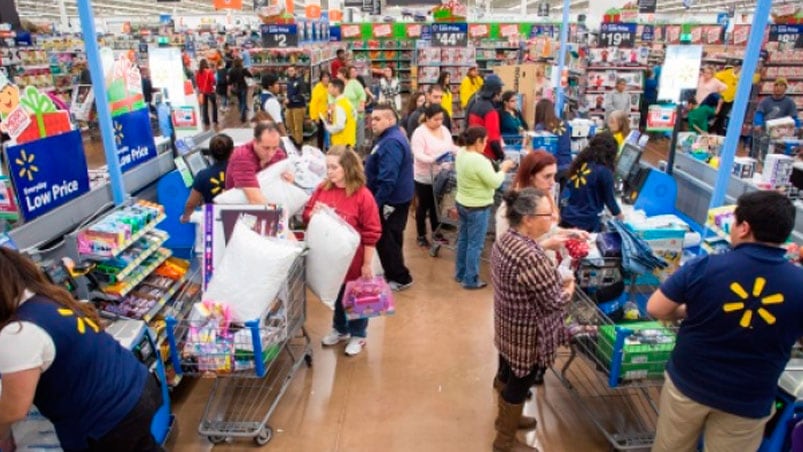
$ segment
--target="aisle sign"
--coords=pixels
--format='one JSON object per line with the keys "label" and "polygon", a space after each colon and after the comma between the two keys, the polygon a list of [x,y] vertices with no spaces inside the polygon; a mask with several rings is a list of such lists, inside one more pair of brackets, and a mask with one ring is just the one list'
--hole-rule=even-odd
{"label": "aisle sign", "polygon": [[655,29],[653,25],[648,25],[646,24],[642,26],[641,36],[641,40],[644,41],[653,41],[655,38]]}
{"label": "aisle sign", "polygon": [[10,174],[17,192],[21,211],[27,222],[36,218],[88,192],[90,188],[86,158],[80,131],[73,131],[9,147],[6,152]]}
{"label": "aisle sign", "polygon": [[432,42],[434,46],[441,47],[467,47],[467,35],[468,27],[467,23],[435,23],[431,25],[432,29]]}
{"label": "aisle sign", "polygon": [[633,48],[634,44],[637,24],[633,23],[601,23],[600,41],[600,45],[604,47]]}
{"label": "aisle sign", "polygon": [[139,109],[113,117],[113,127],[117,149],[117,153],[122,173],[158,156],[153,137],[148,109]]}
{"label": "aisle sign", "polygon": [[656,12],[657,4],[657,0],[638,0],[638,8],[640,14],[653,14]]}
{"label": "aisle sign", "polygon": [[281,48],[298,47],[298,30],[296,24],[261,24],[262,46],[268,48]]}
{"label": "aisle sign", "polygon": [[770,26],[769,35],[769,41],[774,42],[786,43],[789,45],[793,45],[797,48],[801,48],[801,37],[803,34],[803,25],[788,24],[775,24]]}

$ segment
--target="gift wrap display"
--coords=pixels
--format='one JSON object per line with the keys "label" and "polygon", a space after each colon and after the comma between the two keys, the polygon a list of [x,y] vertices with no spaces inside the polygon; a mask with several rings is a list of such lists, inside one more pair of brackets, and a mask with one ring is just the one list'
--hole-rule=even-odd
{"label": "gift wrap display", "polygon": [[69,112],[57,109],[51,98],[34,87],[30,86],[21,91],[17,86],[9,82],[5,76],[0,73],[0,117],[1,121],[0,130],[8,134],[15,144],[23,144],[40,139],[58,135],[72,130]]}
{"label": "gift wrap display", "polygon": [[101,60],[103,65],[107,90],[107,100],[109,104],[112,117],[138,110],[147,107],[142,91],[141,75],[138,67],[131,62],[126,56],[122,54],[116,61],[112,50],[104,47],[101,51]]}

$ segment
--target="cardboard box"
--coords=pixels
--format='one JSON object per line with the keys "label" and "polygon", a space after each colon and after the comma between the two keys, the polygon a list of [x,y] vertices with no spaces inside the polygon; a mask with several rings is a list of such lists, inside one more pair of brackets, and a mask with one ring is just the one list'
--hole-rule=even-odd
{"label": "cardboard box", "polygon": [[757,160],[752,158],[746,157],[736,157],[733,164],[732,173],[735,177],[743,179],[751,179],[753,176],[756,168]]}
{"label": "cardboard box", "polygon": [[[667,361],[670,357],[675,344],[676,333],[664,327],[658,322],[638,322],[618,325],[622,327],[630,329],[635,332],[626,338],[622,353],[620,378],[624,380],[631,380],[649,378],[661,378]],[[617,334],[615,325],[604,325],[599,327],[599,333],[597,345],[597,353],[599,358],[610,367],[614,353],[614,345]]]}
{"label": "cardboard box", "polygon": [[651,227],[641,224],[627,222],[626,227],[635,233],[651,247],[653,254],[667,262],[668,266],[663,269],[657,269],[651,274],[639,275],[637,278],[637,284],[651,285],[657,285],[664,281],[676,271],[680,267],[680,263],[683,252],[683,245],[686,231],[683,227],[676,225],[667,225],[663,227]]}
{"label": "cardboard box", "polygon": [[794,159],[789,156],[781,154],[768,154],[765,159],[764,165],[761,177],[762,181],[771,184],[773,188],[781,187],[789,185],[793,169]]}
{"label": "cardboard box", "polygon": [[503,90],[513,90],[523,95],[523,106],[522,113],[528,122],[532,121],[535,116],[535,109],[536,97],[535,99],[536,83],[535,76],[536,72],[541,65],[533,63],[526,64],[495,66],[493,69],[494,73],[499,76],[504,85]]}

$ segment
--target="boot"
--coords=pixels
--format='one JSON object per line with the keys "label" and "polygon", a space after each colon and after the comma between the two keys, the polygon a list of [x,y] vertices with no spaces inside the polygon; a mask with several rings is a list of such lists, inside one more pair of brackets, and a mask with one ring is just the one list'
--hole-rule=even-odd
{"label": "boot", "polygon": [[499,412],[496,423],[497,434],[493,444],[493,451],[496,452],[537,452],[538,449],[519,442],[516,437],[517,426],[519,423],[523,410],[524,404],[511,404],[507,402],[500,396],[499,399]]}
{"label": "boot", "polygon": [[[535,429],[538,421],[534,418],[522,415],[519,420],[518,429],[526,430],[530,430]],[[493,383],[493,387],[497,394],[501,403],[502,397],[502,392],[505,386],[503,382],[496,377],[495,376]],[[497,420],[497,429],[498,427],[498,418]]]}

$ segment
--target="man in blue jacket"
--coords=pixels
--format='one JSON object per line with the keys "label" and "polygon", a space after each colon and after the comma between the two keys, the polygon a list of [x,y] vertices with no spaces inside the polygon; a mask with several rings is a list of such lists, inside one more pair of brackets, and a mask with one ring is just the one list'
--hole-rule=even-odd
{"label": "man in blue jacket", "polygon": [[393,290],[398,291],[409,288],[414,282],[404,262],[403,250],[403,234],[406,226],[410,204],[414,196],[413,157],[411,148],[403,130],[397,124],[397,118],[390,105],[380,105],[375,107],[371,115],[371,124],[376,143],[366,162],[365,169],[368,187],[374,195],[380,213],[382,224],[382,234],[376,248],[388,282]]}

